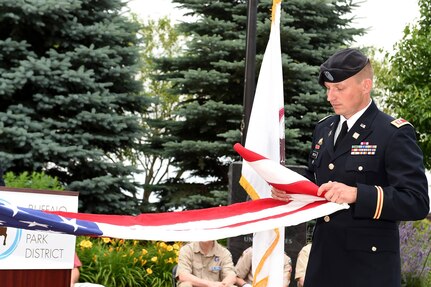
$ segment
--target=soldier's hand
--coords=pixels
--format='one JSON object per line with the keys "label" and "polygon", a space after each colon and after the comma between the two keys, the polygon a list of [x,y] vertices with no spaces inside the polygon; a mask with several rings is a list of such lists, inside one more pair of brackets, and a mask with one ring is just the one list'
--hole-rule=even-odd
{"label": "soldier's hand", "polygon": [[287,201],[287,202],[291,200],[290,195],[286,193],[286,192],[276,188],[272,186],[271,187],[271,195],[273,198],[278,200]]}
{"label": "soldier's hand", "polygon": [[333,181],[330,181],[321,185],[318,190],[317,194],[318,196],[323,195],[329,201],[341,204],[342,203],[352,203],[356,202],[357,196],[357,188]]}

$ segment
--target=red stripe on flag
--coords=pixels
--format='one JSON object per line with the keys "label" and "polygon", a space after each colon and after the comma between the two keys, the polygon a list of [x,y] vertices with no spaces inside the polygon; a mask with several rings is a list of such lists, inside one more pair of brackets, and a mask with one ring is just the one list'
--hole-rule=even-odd
{"label": "red stripe on flag", "polygon": [[248,224],[255,222],[263,221],[273,219],[279,218],[298,213],[305,210],[312,209],[321,205],[329,203],[326,201],[317,201],[308,204],[300,208],[289,211],[288,212],[280,213],[276,215],[266,217],[262,217],[258,219],[255,220],[245,221],[235,224],[229,225],[226,227],[233,227],[240,226]]}
{"label": "red stripe on flag", "polygon": [[256,212],[271,208],[288,204],[288,203],[270,198],[256,200],[238,203],[227,206],[223,206],[197,210],[190,210],[177,212],[151,213],[141,214],[137,216],[115,215],[94,214],[84,213],[60,212],[49,212],[55,214],[60,215],[65,217],[110,224],[127,226],[138,225],[152,226],[169,225],[198,221],[220,219],[248,213]]}
{"label": "red stripe on flag", "polygon": [[247,149],[242,146],[241,144],[237,143],[234,146],[235,151],[245,160],[249,162],[251,162],[259,160],[266,159],[266,158],[261,155]]}
{"label": "red stripe on flag", "polygon": [[[318,186],[312,182],[310,181],[299,181],[290,184],[286,184],[268,183],[270,184],[276,188],[290,194],[305,194],[309,195],[318,196],[317,194]],[[323,195],[319,196],[323,198]]]}

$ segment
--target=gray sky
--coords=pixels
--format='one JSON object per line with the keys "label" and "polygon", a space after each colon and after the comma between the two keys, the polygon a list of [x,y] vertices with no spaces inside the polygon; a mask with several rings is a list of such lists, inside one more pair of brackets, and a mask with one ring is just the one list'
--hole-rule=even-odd
{"label": "gray sky", "polygon": [[[354,12],[355,18],[354,25],[358,27],[370,29],[366,35],[357,39],[358,46],[372,46],[390,51],[393,45],[402,38],[403,30],[407,23],[411,23],[418,19],[419,15],[419,10],[417,0],[363,0],[363,2]],[[139,14],[142,19],[151,18],[156,19],[164,16],[168,16],[173,20],[179,20],[182,16],[182,12],[175,8],[174,4],[169,0],[162,0],[152,1],[151,5],[149,0],[130,0],[129,6],[133,12]]]}
{"label": "gray sky", "polygon": [[369,28],[368,33],[357,40],[360,45],[372,46],[390,51],[394,43],[402,39],[404,27],[408,24],[416,22],[420,16],[417,0],[367,0],[363,3],[355,10],[354,14],[357,18],[354,22],[357,27]]}

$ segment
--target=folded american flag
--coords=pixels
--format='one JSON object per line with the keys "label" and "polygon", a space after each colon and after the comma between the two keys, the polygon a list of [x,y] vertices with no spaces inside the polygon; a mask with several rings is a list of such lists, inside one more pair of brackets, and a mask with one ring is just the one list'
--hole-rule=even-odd
{"label": "folded american flag", "polygon": [[316,195],[317,186],[300,175],[285,167],[248,150],[238,144],[234,147],[244,159],[248,163],[270,184],[291,194],[292,201],[284,202],[269,198],[261,199],[224,206],[195,210],[159,213],[142,214],[135,216],[93,214],[65,212],[50,212],[15,206],[0,200],[0,226],[4,226],[25,229],[79,235],[99,236],[126,239],[172,241],[199,241],[220,239],[267,230],[283,226],[291,226],[347,208],[347,204],[341,205],[329,202],[323,198]]}

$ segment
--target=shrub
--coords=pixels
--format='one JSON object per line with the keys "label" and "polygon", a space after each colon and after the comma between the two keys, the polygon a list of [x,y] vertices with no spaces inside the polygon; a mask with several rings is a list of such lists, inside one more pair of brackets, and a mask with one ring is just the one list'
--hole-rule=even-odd
{"label": "shrub", "polygon": [[431,260],[430,256],[431,250],[431,246],[430,242],[431,238],[431,223],[426,219],[414,222],[402,222],[400,225],[400,246],[401,258],[402,280],[402,286],[409,287],[426,287],[430,286],[431,280],[430,276],[431,264]]}
{"label": "shrub", "polygon": [[44,190],[64,190],[64,188],[61,184],[56,177],[52,177],[47,175],[43,172],[33,172],[30,174],[27,172],[23,172],[17,176],[12,172],[8,172],[3,176],[6,186],[10,187],[19,188],[28,188]]}
{"label": "shrub", "polygon": [[142,287],[146,286],[159,287],[171,286],[172,270],[173,266],[178,263],[178,253],[182,243],[175,243],[171,244],[163,242],[129,240],[104,238],[78,237],[76,250],[82,263],[80,281],[83,281],[102,284],[108,287]]}

